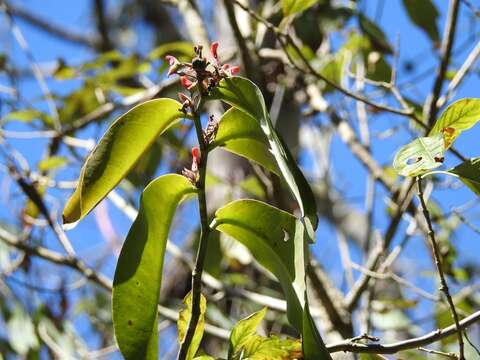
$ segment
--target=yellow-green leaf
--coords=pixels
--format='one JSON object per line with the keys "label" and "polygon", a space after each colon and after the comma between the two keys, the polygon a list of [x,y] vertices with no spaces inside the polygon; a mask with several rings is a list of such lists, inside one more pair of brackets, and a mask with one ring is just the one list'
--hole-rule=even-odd
{"label": "yellow-green leaf", "polygon": [[[201,342],[203,335],[205,323],[206,302],[206,298],[201,293],[200,304],[200,313],[194,334],[192,339],[186,356],[186,360],[192,360],[197,352]],[[187,307],[179,312],[179,318],[177,322],[179,343],[183,344],[187,331],[189,322],[191,317],[192,305],[192,296],[191,291],[184,298],[183,302]]]}
{"label": "yellow-green leaf", "polygon": [[402,147],[396,154],[393,162],[393,166],[397,173],[403,176],[410,177],[417,176],[442,165],[445,151],[443,135],[439,134],[434,136],[418,138],[410,143]]}
{"label": "yellow-green leaf", "polygon": [[469,129],[477,123],[480,118],[480,98],[466,98],[457,101],[447,107],[447,108],[438,119],[429,133],[430,136],[442,133],[445,139],[445,147],[449,148],[462,131]]}
{"label": "yellow-green leaf", "polygon": [[285,16],[296,14],[296,13],[304,11],[315,4],[316,3],[320,1],[318,0],[281,0],[282,9]]}
{"label": "yellow-green leaf", "polygon": [[169,174],[160,177],[150,183],[145,189],[141,197],[139,213],[128,234],[120,254],[114,276],[112,299],[112,308],[115,336],[122,355],[127,359],[157,359],[158,346],[157,329],[157,308],[161,283],[164,254],[171,222],[177,206],[186,196],[195,192],[195,188],[183,175]]}
{"label": "yellow-green leaf", "polygon": [[77,188],[68,201],[64,208],[63,217],[64,224],[72,224],[86,216],[126,175],[145,151],[150,147],[157,137],[183,117],[183,113],[179,111],[181,104],[171,99],[158,99],[145,102],[135,107],[120,117],[111,125],[102,138],[99,143],[88,157],[81,171]]}
{"label": "yellow-green leaf", "polygon": [[228,357],[230,358],[234,357],[244,347],[247,342],[249,338],[256,334],[256,330],[260,323],[266,315],[266,308],[259,311],[252,314],[246,318],[239,321],[234,327],[231,332],[229,340],[229,346]]}
{"label": "yellow-green leaf", "polygon": [[214,141],[210,146],[213,148],[217,146],[236,154],[258,163],[273,173],[279,174],[275,159],[269,150],[269,146],[268,141],[260,126],[259,122],[246,113],[236,108],[232,108],[225,112],[220,120],[217,134]]}

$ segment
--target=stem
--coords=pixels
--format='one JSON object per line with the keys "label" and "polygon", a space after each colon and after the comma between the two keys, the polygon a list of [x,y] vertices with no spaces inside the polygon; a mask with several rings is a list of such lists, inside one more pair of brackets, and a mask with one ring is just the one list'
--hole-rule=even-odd
{"label": "stem", "polygon": [[201,232],[196,258],[195,266],[192,272],[192,307],[191,316],[188,325],[187,331],[183,342],[180,347],[179,353],[177,359],[180,360],[185,360],[188,350],[196,329],[200,315],[201,283],[208,238],[210,230],[208,220],[207,208],[205,190],[205,183],[207,163],[208,153],[203,133],[200,117],[198,111],[201,107],[202,102],[201,99],[193,118],[201,155],[199,167],[199,178],[197,184],[198,201],[200,218]]}
{"label": "stem", "polygon": [[436,266],[439,276],[441,285],[440,289],[444,294],[449,305],[452,316],[454,320],[458,337],[459,349],[459,360],[464,360],[464,345],[461,327],[456,309],[449,291],[443,270],[441,260],[439,248],[435,236],[431,219],[424,197],[422,186],[422,181],[421,177],[417,177],[418,195],[421,205],[424,217],[426,221],[428,229],[428,235],[432,248]]}

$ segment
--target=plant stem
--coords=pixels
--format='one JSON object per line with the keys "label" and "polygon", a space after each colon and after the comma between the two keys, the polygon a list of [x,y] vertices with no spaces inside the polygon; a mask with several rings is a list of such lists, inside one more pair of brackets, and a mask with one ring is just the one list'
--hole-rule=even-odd
{"label": "plant stem", "polygon": [[438,244],[436,240],[430,215],[424,197],[422,186],[422,178],[417,176],[418,194],[424,217],[426,221],[428,229],[428,235],[432,248],[436,266],[439,276],[441,285],[440,289],[444,294],[447,300],[457,330],[459,347],[459,360],[464,360],[464,345],[461,327],[460,328],[459,318],[456,309],[449,291],[443,270],[442,265],[439,248]]}
{"label": "plant stem", "polygon": [[183,342],[180,347],[179,353],[177,359],[180,360],[185,360],[187,354],[197,326],[200,315],[201,285],[202,274],[204,266],[208,238],[210,230],[208,220],[207,208],[205,190],[205,183],[207,163],[208,153],[204,137],[198,109],[201,109],[201,100],[193,119],[201,155],[199,167],[199,178],[196,185],[197,187],[201,232],[200,239],[197,251],[195,266],[192,272],[192,286],[191,290],[192,298],[192,307],[191,316],[188,325],[187,331]]}

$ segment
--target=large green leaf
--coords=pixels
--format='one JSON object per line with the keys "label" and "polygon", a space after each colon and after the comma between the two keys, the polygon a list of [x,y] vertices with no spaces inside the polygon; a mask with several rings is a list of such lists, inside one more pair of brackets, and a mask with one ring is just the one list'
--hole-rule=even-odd
{"label": "large green leaf", "polygon": [[470,128],[476,124],[480,118],[480,98],[466,98],[457,101],[447,107],[447,108],[436,122],[434,126],[429,133],[430,136],[442,133],[444,134],[446,148],[450,147],[451,145],[460,134],[461,132]]}
{"label": "large green leaf", "polygon": [[442,165],[445,149],[443,136],[440,133],[434,136],[418,138],[401,148],[396,154],[393,162],[393,166],[397,173],[404,176],[411,177],[417,176]]}
{"label": "large green leaf", "polygon": [[260,264],[275,275],[281,285],[287,301],[287,316],[290,322],[303,336],[303,350],[305,354],[305,359],[320,360],[331,358],[310,316],[306,299],[305,268],[307,261],[307,236],[303,223],[292,215],[262,202],[254,200],[237,200],[226,205],[217,211],[211,227],[234,238],[247,247]]}
{"label": "large green leaf", "polygon": [[112,302],[113,320],[116,339],[123,356],[127,359],[157,359],[158,344],[157,339],[157,308],[161,283],[163,262],[167,239],[172,219],[178,203],[188,195],[193,193],[197,190],[184,176],[169,174],[160,177],[150,183],[145,189],[141,198],[139,213],[128,234],[120,254],[115,272],[113,287]]}
{"label": "large green leaf", "polygon": [[318,224],[318,220],[315,201],[312,191],[307,181],[287,148],[278,136],[273,126],[262,95],[260,90],[254,83],[247,79],[241,77],[225,78],[219,84],[212,92],[211,97],[222,100],[227,103],[243,111],[258,121],[267,138],[270,148],[269,150],[275,158],[278,167],[283,178],[288,185],[290,190],[298,203],[309,234],[313,240],[313,233]]}
{"label": "large green leaf", "polygon": [[473,158],[466,161],[457,166],[449,171],[451,173],[458,176],[462,182],[470,188],[475,194],[480,195],[480,159],[479,157]]}
{"label": "large green leaf", "polygon": [[432,41],[438,42],[440,38],[438,28],[436,23],[439,13],[432,0],[403,0],[403,4],[412,22],[425,31]]}
{"label": "large green leaf", "polygon": [[[206,298],[200,293],[200,313],[194,334],[192,339],[186,356],[186,360],[192,360],[197,352],[201,342],[203,336],[205,324]],[[186,306],[186,308],[179,312],[179,318],[177,322],[178,334],[179,343],[183,345],[188,328],[188,324],[190,320],[191,316],[192,308],[192,296],[191,291],[184,298],[183,302]]]}
{"label": "large green leaf", "polygon": [[65,206],[63,214],[64,224],[72,224],[85,216],[123,179],[136,162],[158,136],[184,116],[180,110],[181,104],[171,99],[156,99],[144,103],[135,107],[120,117],[111,125],[102,138],[99,143],[88,157],[81,171],[77,187]]}
{"label": "large green leaf", "polygon": [[236,108],[231,108],[223,115],[219,123],[219,127],[214,142],[209,146],[214,147],[220,146],[229,151],[254,161],[258,163],[270,171],[279,174],[275,159],[269,150],[269,146],[268,141],[260,126],[259,122],[246,113]]}
{"label": "large green leaf", "polygon": [[287,16],[292,15],[305,10],[312,6],[316,3],[320,1],[318,0],[281,0],[282,9],[285,16]]}

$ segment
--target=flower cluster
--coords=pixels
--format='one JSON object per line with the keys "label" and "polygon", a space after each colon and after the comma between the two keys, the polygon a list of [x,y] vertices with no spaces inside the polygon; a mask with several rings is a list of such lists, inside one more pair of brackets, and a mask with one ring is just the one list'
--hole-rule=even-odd
{"label": "flower cluster", "polygon": [[221,64],[218,57],[218,42],[213,42],[210,47],[211,59],[208,59],[202,55],[203,47],[200,45],[194,47],[195,55],[191,63],[180,62],[175,56],[167,55],[166,59],[169,65],[168,75],[176,74],[180,76],[180,80],[182,87],[189,91],[193,98],[183,93],[179,93],[178,96],[182,103],[182,109],[185,113],[188,108],[192,108],[198,97],[198,93],[202,95],[206,95],[224,78],[234,76],[240,72],[240,67],[227,64]]}

